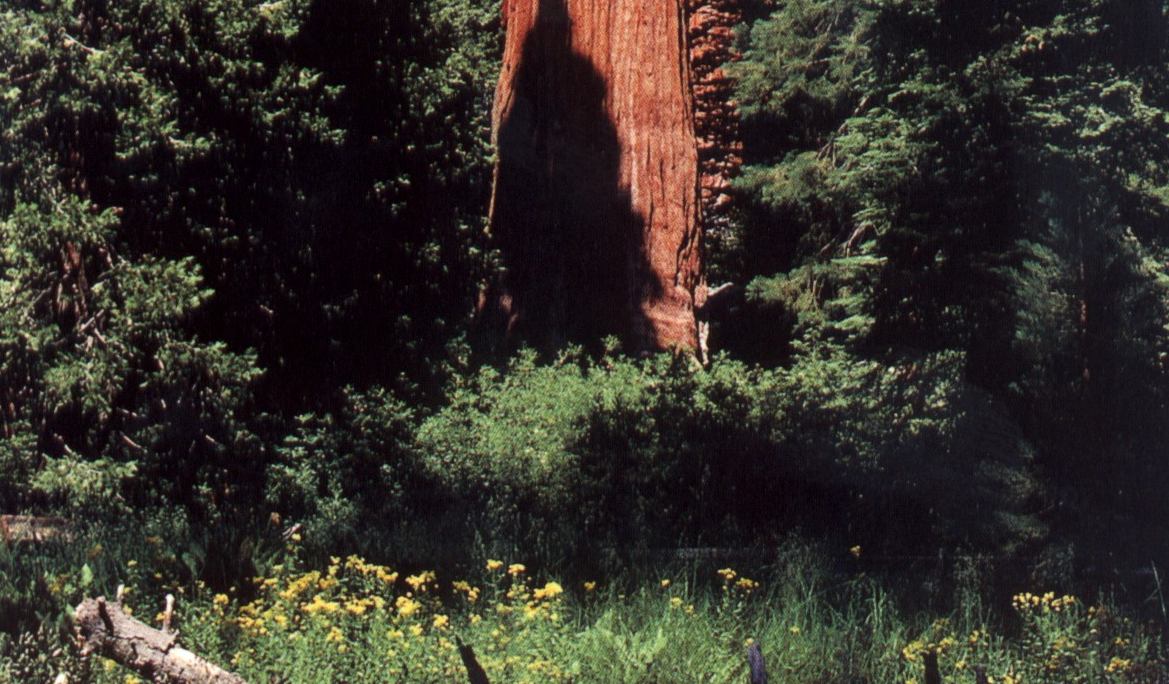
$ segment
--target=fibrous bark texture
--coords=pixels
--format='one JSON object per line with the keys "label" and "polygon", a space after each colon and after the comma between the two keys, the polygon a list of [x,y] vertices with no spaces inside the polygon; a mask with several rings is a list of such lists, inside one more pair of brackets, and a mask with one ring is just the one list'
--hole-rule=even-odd
{"label": "fibrous bark texture", "polygon": [[[704,181],[696,129],[695,70],[691,68],[692,42],[725,15],[699,15],[687,0],[504,0],[506,43],[494,111],[494,137],[498,153],[490,221],[491,236],[502,266],[502,277],[485,290],[479,312],[489,326],[544,347],[567,341],[587,342],[615,334],[631,349],[697,348],[700,343],[695,311],[704,297],[701,250],[704,196],[711,205],[722,194],[711,172]],[[698,70],[707,90],[717,85],[711,69]],[[722,53],[695,47],[706,66]],[[701,115],[710,124],[720,114]],[[713,145],[703,142],[705,159]]]}
{"label": "fibrous bark texture", "polygon": [[180,684],[246,684],[245,680],[178,646],[175,635],[156,630],[126,615],[118,602],[108,602],[103,598],[84,600],[75,610],[74,625],[84,653],[99,653],[116,661],[155,681],[165,681]]}
{"label": "fibrous bark texture", "polygon": [[701,203],[706,231],[723,227],[727,220],[727,210],[731,202],[730,182],[742,164],[742,146],[739,134],[739,113],[733,97],[733,81],[721,67],[739,57],[735,50],[733,28],[742,19],[737,0],[686,0],[688,7],[689,56],[692,73],[692,88],[701,179]]}

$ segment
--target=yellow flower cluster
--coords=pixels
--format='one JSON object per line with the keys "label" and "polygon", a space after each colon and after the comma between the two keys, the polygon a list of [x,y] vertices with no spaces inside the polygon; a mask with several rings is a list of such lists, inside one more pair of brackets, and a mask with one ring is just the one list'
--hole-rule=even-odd
{"label": "yellow flower cluster", "polygon": [[1132,667],[1132,660],[1118,657],[1113,657],[1104,669],[1108,673],[1122,673],[1126,672]]}
{"label": "yellow flower cluster", "polygon": [[380,581],[386,584],[392,585],[396,582],[399,576],[397,572],[393,572],[387,567],[366,562],[365,560],[355,555],[351,555],[346,559],[345,564],[346,569],[359,573],[363,575],[376,577]]}
{"label": "yellow flower cluster", "polygon": [[957,645],[957,641],[952,635],[948,635],[936,640],[918,639],[913,640],[902,649],[901,653],[902,657],[906,662],[913,663],[917,663],[921,661],[924,654],[932,651],[941,654],[953,649]]}
{"label": "yellow flower cluster", "polygon": [[[923,659],[924,654],[932,651],[940,655],[957,649],[959,645],[958,639],[951,631],[950,619],[943,618],[934,621],[924,635],[908,643],[901,651],[902,658],[909,663],[920,663]],[[978,640],[978,632],[974,632],[967,641],[967,645],[973,646]]]}
{"label": "yellow flower cluster", "polygon": [[398,613],[401,617],[408,618],[421,610],[422,606],[419,602],[408,596],[398,596],[395,602],[395,607]]}
{"label": "yellow flower cluster", "polygon": [[408,576],[405,581],[414,591],[426,591],[428,586],[436,581],[436,576],[434,572],[430,571],[425,571],[416,575]]}
{"label": "yellow flower cluster", "polygon": [[1039,595],[1028,592],[1017,594],[1012,598],[1012,604],[1016,611],[1023,613],[1038,611],[1046,613],[1053,612],[1057,613],[1076,604],[1078,600],[1073,596],[1067,595],[1057,597],[1054,592],[1049,592]]}
{"label": "yellow flower cluster", "polygon": [[336,613],[341,610],[341,605],[339,602],[325,599],[322,594],[315,594],[311,601],[301,605],[301,611],[307,615],[326,614]]}
{"label": "yellow flower cluster", "polygon": [[[436,572],[426,570],[406,576],[353,555],[344,559],[334,556],[323,570],[299,572],[275,565],[267,577],[255,577],[256,599],[238,607],[228,594],[210,595],[214,621],[229,621],[239,627],[244,638],[230,659],[233,667],[247,668],[261,663],[266,649],[311,648],[320,653],[345,654],[372,645],[371,639],[379,641],[378,651],[397,663],[408,664],[411,672],[424,673],[436,681],[448,681],[464,673],[451,633],[456,629],[468,640],[481,633],[476,648],[481,664],[499,681],[563,681],[567,676],[555,663],[537,658],[539,640],[555,633],[566,639],[571,626],[563,624],[561,599],[566,589],[556,580],[534,585],[524,564],[492,560],[486,564],[490,572],[502,571],[504,582],[491,582],[485,590],[461,580],[449,583],[450,595],[443,592]],[[444,607],[444,595],[465,598],[464,609],[487,602],[487,611],[449,613]],[[533,656],[514,656],[517,646]]]}
{"label": "yellow flower cluster", "polygon": [[735,587],[740,590],[749,593],[759,588],[759,583],[756,581],[745,577],[741,577],[735,582]]}
{"label": "yellow flower cluster", "polygon": [[738,590],[748,594],[759,588],[760,584],[755,580],[745,577],[740,576],[734,569],[728,567],[718,570],[716,574],[721,577],[724,583],[724,592],[733,587]]}
{"label": "yellow flower cluster", "polygon": [[452,589],[465,595],[467,599],[470,603],[475,603],[478,601],[480,594],[480,589],[471,585],[465,581],[460,580],[452,583]]}
{"label": "yellow flower cluster", "polygon": [[556,597],[563,593],[563,587],[558,583],[550,580],[544,587],[537,589],[533,592],[533,598],[537,600],[544,600]]}

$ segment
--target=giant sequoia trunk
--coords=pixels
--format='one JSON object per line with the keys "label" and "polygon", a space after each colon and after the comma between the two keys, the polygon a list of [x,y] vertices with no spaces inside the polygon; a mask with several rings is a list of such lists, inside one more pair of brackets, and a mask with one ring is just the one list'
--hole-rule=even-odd
{"label": "giant sequoia trunk", "polygon": [[699,348],[700,334],[695,312],[705,296],[701,251],[702,217],[718,203],[717,161],[720,135],[705,134],[702,127],[728,129],[717,110],[727,107],[713,63],[721,53],[703,38],[725,31],[721,44],[730,44],[726,26],[735,16],[691,0],[504,0],[506,44],[494,112],[494,137],[498,153],[490,220],[491,240],[502,262],[502,275],[485,290],[480,306],[482,319],[497,333],[548,348],[566,341],[594,342],[606,335],[617,335],[630,349]]}

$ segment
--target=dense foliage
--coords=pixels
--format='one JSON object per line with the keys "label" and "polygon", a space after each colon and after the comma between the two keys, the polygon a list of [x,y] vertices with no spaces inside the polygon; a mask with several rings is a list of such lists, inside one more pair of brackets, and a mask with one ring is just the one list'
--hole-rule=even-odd
{"label": "dense foliage", "polygon": [[346,385],[385,384],[416,397],[435,390],[445,352],[470,308],[477,234],[487,182],[487,83],[493,76],[496,19],[485,3],[353,2],[344,7],[307,2],[145,2],[16,3],[3,10],[0,136],[5,140],[0,201],[4,249],[0,269],[4,305],[0,381],[4,410],[4,477],[0,497],[8,511],[41,502],[50,494],[77,504],[118,494],[117,482],[132,475],[142,496],[167,497],[203,510],[256,502],[277,435],[261,416],[332,408]]}
{"label": "dense foliage", "polygon": [[728,344],[784,349],[783,363],[835,344],[850,356],[923,365],[940,355],[959,358],[962,380],[992,398],[1009,439],[993,439],[962,458],[1034,456],[1032,471],[1041,476],[1045,492],[1036,505],[1060,540],[1093,541],[1113,552],[1121,533],[1147,558],[1161,558],[1164,548],[1150,548],[1151,520],[1164,515],[1166,392],[1165,226],[1169,162],[1164,64],[1167,21],[1162,2],[1081,2],[965,3],[902,1],[792,0],[758,19],[742,37],[745,59],[735,66],[746,125],[748,165],[739,183],[744,208],[738,229],[723,237],[722,272],[749,288],[763,343],[732,326]]}

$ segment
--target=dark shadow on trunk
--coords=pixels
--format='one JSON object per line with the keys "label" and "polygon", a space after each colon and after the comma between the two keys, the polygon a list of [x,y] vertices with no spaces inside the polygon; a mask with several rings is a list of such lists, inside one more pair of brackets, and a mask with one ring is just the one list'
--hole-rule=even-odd
{"label": "dark shadow on trunk", "polygon": [[510,95],[514,102],[497,128],[498,157],[490,233],[501,271],[482,295],[478,326],[489,347],[499,350],[523,341],[547,352],[568,343],[580,343],[595,350],[604,336],[618,336],[628,351],[644,347],[650,326],[641,313],[639,299],[659,294],[639,290],[652,281],[642,249],[643,217],[634,212],[629,191],[620,184],[621,147],[615,126],[606,110],[607,83],[585,56],[572,52],[572,22],[563,0],[541,0],[535,24],[525,41]]}

